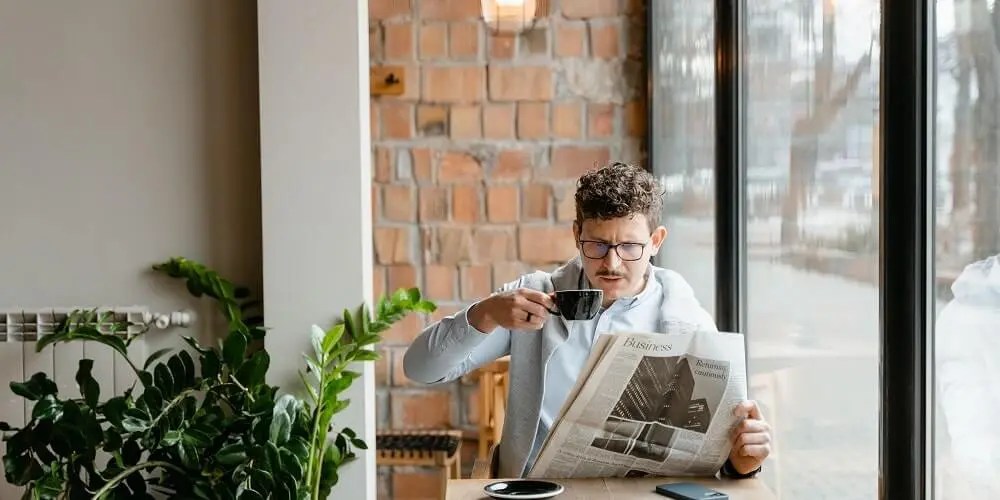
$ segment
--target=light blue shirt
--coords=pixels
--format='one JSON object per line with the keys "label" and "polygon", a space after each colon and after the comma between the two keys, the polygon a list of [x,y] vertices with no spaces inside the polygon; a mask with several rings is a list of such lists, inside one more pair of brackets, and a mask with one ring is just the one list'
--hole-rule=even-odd
{"label": "light blue shirt", "polygon": [[647,280],[647,284],[641,293],[633,297],[620,298],[599,313],[598,317],[590,321],[592,328],[573,328],[565,343],[558,347],[553,354],[546,368],[544,390],[536,439],[524,470],[524,475],[530,470],[568,395],[584,367],[599,334],[615,332],[654,332],[658,327],[662,290],[660,284],[654,280]]}

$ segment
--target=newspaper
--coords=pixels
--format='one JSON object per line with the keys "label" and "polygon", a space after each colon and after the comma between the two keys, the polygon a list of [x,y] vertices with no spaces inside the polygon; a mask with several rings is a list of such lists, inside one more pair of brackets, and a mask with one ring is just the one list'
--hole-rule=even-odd
{"label": "newspaper", "polygon": [[747,399],[744,338],[741,334],[694,330],[682,327],[671,327],[667,333],[613,333],[600,335],[582,372],[566,400],[527,477],[536,478],[679,476],[710,476],[719,471],[730,453],[732,434],[740,420],[732,413],[738,404]]}

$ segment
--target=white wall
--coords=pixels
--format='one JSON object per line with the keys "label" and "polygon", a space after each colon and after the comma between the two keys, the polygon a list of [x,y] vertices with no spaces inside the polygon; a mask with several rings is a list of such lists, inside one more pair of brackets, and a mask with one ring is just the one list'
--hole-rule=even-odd
{"label": "white wall", "polygon": [[[153,2],[0,0],[0,308],[60,306],[143,305],[163,312],[189,304],[183,284],[161,279],[147,271],[151,264],[178,254],[202,260],[236,280],[260,290],[261,274],[256,29],[256,3],[243,0],[174,0]],[[8,349],[0,352],[0,420],[13,416],[7,383],[21,358]],[[154,333],[152,339],[162,345],[179,341],[177,333]],[[8,498],[10,490],[0,489],[0,498]]]}
{"label": "white wall", "polygon": [[[298,383],[296,372],[302,367],[301,354],[310,350],[309,334],[310,324],[329,325],[343,308],[354,308],[372,297],[371,183],[368,72],[367,0],[263,0],[258,3],[261,119],[261,159],[264,259],[265,315],[271,331],[266,345],[272,357],[270,382],[286,388]],[[335,426],[351,426],[374,448],[374,379],[372,363],[363,364],[363,375],[350,390],[351,405],[335,419]],[[375,499],[375,459],[370,450],[342,470],[335,497]]]}

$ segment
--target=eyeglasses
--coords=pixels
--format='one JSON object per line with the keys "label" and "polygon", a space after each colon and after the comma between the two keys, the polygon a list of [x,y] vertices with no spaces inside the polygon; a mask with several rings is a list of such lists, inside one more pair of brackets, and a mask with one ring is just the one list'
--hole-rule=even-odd
{"label": "eyeglasses", "polygon": [[624,261],[635,261],[642,258],[647,243],[638,243],[630,242],[614,244],[604,242],[588,240],[580,240],[581,249],[584,256],[591,259],[602,259],[606,257],[610,250],[614,249],[619,257]]}

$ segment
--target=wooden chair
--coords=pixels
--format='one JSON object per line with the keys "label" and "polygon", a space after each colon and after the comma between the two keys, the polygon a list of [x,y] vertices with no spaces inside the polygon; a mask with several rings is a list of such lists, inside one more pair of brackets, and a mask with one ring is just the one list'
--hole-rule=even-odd
{"label": "wooden chair", "polygon": [[458,430],[377,430],[376,435],[376,461],[378,466],[408,466],[439,467],[441,472],[441,491],[446,492],[448,479],[461,479],[461,457],[460,450],[462,439],[462,432]]}
{"label": "wooden chair", "polygon": [[498,457],[499,442],[495,442],[489,449],[485,457],[476,459],[471,474],[471,479],[495,479],[498,475],[498,468],[499,464]]}
{"label": "wooden chair", "polygon": [[486,459],[489,455],[492,446],[500,441],[504,422],[509,382],[509,355],[495,361],[477,370],[479,378],[480,406],[478,459]]}

